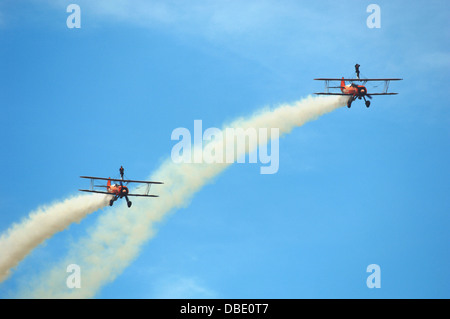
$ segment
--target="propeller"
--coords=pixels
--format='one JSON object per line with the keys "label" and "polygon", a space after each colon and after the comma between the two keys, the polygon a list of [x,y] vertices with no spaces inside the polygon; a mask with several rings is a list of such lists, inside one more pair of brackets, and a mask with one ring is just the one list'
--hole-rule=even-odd
{"label": "propeller", "polygon": [[367,93],[367,89],[365,88],[358,88],[359,93],[361,93],[363,90],[365,93],[361,95],[368,97],[370,99],[372,99],[372,96],[371,95]]}

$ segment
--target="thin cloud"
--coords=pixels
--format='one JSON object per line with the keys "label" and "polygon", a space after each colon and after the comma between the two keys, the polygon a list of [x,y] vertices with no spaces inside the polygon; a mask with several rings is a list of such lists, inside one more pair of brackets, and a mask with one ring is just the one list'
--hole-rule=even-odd
{"label": "thin cloud", "polygon": [[[128,24],[149,27],[162,27],[176,32],[189,33],[201,36],[205,36],[213,40],[218,36],[222,35],[226,36],[252,34],[258,33],[264,36],[271,29],[277,26],[283,25],[286,19],[299,23],[312,13],[306,14],[306,10],[302,10],[293,2],[285,2],[281,4],[274,1],[259,1],[255,0],[245,1],[234,0],[230,1],[216,1],[212,2],[196,0],[190,1],[151,1],[137,0],[133,1],[115,0],[102,0],[92,1],[80,0],[76,3],[81,7],[82,13],[94,15],[105,21],[116,22],[123,22]],[[55,4],[62,7],[67,6],[68,2]]]}

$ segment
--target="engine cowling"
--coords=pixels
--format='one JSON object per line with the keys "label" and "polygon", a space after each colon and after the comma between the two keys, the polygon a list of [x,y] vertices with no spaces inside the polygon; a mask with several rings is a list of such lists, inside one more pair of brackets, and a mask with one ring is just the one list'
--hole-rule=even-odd
{"label": "engine cowling", "polygon": [[358,92],[360,96],[363,96],[367,94],[367,92],[365,87],[358,87]]}

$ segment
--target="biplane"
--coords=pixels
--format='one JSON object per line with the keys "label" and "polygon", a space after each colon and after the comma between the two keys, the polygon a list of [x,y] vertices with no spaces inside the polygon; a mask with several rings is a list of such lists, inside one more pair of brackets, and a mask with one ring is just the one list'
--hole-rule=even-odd
{"label": "biplane", "polygon": [[[131,208],[132,202],[128,198],[128,196],[149,197],[160,197],[156,195],[149,194],[151,185],[154,184],[163,184],[163,182],[146,181],[123,179],[123,169],[121,169],[121,179],[108,178],[87,176],[80,176],[81,178],[90,179],[91,181],[91,185],[90,189],[79,189],[79,191],[111,195],[114,197],[110,200],[109,205],[112,206],[114,202],[120,198],[125,198],[127,202],[127,206]],[[130,193],[127,184],[132,183],[146,184],[146,188],[144,194],[138,194]],[[107,181],[107,185],[96,185],[95,182],[98,181]],[[107,191],[101,191],[96,188],[105,188]],[[111,184],[111,182],[119,182],[118,183]]]}
{"label": "biplane", "polygon": [[[363,78],[359,78],[359,68],[357,68],[357,78],[318,78],[313,80],[325,81],[325,92],[313,93],[319,95],[336,95],[349,96],[347,107],[350,108],[353,101],[357,99],[364,99],[366,107],[370,107],[370,101],[366,100],[366,96],[368,99],[372,99],[372,96],[385,95],[395,95],[399,93],[392,93],[388,92],[390,82],[402,80],[401,78],[378,78],[380,79],[372,78],[367,79]],[[370,93],[367,91],[366,84],[368,82],[384,82],[384,88],[382,92],[378,92]],[[335,81],[340,81],[340,86],[334,85],[330,86],[330,82],[334,82]],[[340,89],[340,92],[333,92],[333,89]],[[346,82],[350,82],[347,86]]]}

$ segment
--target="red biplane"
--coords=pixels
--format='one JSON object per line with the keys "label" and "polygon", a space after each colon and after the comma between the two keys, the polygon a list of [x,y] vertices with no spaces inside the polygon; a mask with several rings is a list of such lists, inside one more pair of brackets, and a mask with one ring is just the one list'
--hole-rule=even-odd
{"label": "red biplane", "polygon": [[[359,64],[357,68],[356,67],[357,78],[349,78],[347,79],[343,77],[339,79],[340,78],[318,78],[313,80],[325,81],[325,92],[314,93],[320,95],[338,95],[349,96],[349,99],[347,103],[347,107],[350,108],[353,101],[357,99],[364,99],[366,107],[370,107],[370,101],[366,100],[366,97],[372,100],[372,96],[379,95],[395,95],[399,93],[388,93],[390,81],[396,81],[403,80],[400,78],[389,78],[371,79],[359,78]],[[369,93],[365,85],[368,82],[384,82],[384,89],[382,92],[374,93]],[[330,81],[340,81],[340,86],[330,86]],[[330,89],[340,89],[341,92],[330,92]],[[346,82],[351,83],[346,86]]]}
{"label": "red biplane", "polygon": [[[121,172],[122,179],[117,179],[97,177],[87,176],[79,176],[82,178],[91,179],[91,188],[88,190],[84,189],[80,189],[79,191],[112,195],[113,197],[110,201],[110,206],[112,206],[115,201],[120,198],[125,198],[127,202],[127,206],[131,208],[132,202],[128,198],[128,196],[151,197],[160,197],[157,195],[153,195],[149,194],[151,184],[163,184],[163,182],[146,181],[134,180],[123,179],[123,168],[119,171]],[[135,194],[129,193],[129,190],[127,186],[130,183],[135,183],[146,184],[146,189],[144,194]],[[107,181],[107,185],[95,185],[94,183],[96,180]],[[100,191],[95,188],[106,188],[106,191]],[[111,182],[119,182],[119,184],[111,184]]]}

